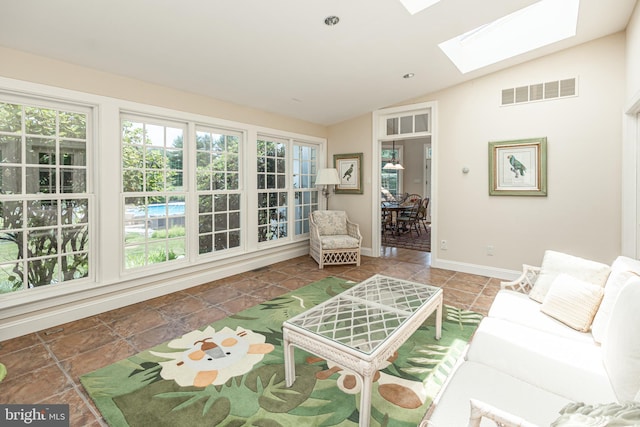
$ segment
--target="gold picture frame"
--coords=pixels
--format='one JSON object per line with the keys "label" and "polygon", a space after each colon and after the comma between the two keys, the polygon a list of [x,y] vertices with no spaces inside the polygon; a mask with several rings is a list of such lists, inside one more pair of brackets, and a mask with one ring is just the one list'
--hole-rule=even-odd
{"label": "gold picture frame", "polygon": [[489,142],[489,194],[493,196],[547,196],[547,137],[508,141],[499,141]]}
{"label": "gold picture frame", "polygon": [[340,184],[336,185],[335,190],[335,194],[363,194],[362,179],[362,165],[363,153],[352,153],[348,154],[337,154],[333,155],[334,165],[338,172],[340,180]]}

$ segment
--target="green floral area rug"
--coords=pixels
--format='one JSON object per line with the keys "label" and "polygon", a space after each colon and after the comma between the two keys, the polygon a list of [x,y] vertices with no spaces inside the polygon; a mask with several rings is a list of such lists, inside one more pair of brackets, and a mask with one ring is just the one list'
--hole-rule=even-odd
{"label": "green floral area rug", "polygon": [[[299,349],[295,351],[296,379],[292,387],[286,388],[281,326],[284,321],[351,287],[355,283],[331,277],[314,283],[256,306],[106,367],[85,375],[81,379],[83,385],[110,426],[172,426],[259,426],[263,427],[292,426],[357,426],[359,421],[360,385],[350,373],[327,361]],[[441,340],[435,340],[435,313],[408,339],[375,378],[371,412],[371,426],[417,426],[466,346],[481,319],[480,314],[445,306]]]}

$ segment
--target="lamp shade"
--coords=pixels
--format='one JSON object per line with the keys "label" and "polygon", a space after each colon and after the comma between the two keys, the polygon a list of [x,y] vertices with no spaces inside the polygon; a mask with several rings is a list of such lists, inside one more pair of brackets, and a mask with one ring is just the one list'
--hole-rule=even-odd
{"label": "lamp shade", "polygon": [[317,174],[315,184],[318,185],[335,185],[340,184],[340,181],[337,169],[333,168],[325,168],[319,170]]}

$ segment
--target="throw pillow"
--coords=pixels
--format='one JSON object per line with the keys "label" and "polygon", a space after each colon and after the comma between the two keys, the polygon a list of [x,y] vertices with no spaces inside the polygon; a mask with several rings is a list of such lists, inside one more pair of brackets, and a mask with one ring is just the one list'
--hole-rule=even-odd
{"label": "throw pillow", "polygon": [[560,273],[564,273],[584,281],[601,286],[604,286],[611,270],[608,265],[574,256],[559,252],[547,250],[544,255],[540,273],[529,294],[530,298],[538,302],[542,303],[553,281]]}
{"label": "throw pillow", "polygon": [[640,425],[640,403],[635,402],[623,403],[625,404],[614,403],[590,405],[583,403],[570,403],[560,410],[561,416],[551,424],[551,427],[601,426],[633,426]]}
{"label": "throw pillow", "polygon": [[557,276],[554,280],[544,300],[540,309],[542,312],[550,316],[572,328],[582,332],[587,332],[590,328],[603,296],[604,291],[602,287],[584,281],[563,273]]}
{"label": "throw pillow", "polygon": [[608,278],[604,288],[604,296],[592,325],[592,332],[595,342],[602,343],[604,339],[611,312],[617,297],[624,284],[631,278],[640,274],[640,261],[620,255],[613,263],[611,267],[611,273]]}
{"label": "throw pillow", "polygon": [[615,303],[608,323],[606,336],[602,345],[604,366],[609,375],[610,382],[619,401],[629,401],[637,398],[640,387],[640,334],[638,330],[640,323],[640,277],[634,277],[626,283],[619,293]]}

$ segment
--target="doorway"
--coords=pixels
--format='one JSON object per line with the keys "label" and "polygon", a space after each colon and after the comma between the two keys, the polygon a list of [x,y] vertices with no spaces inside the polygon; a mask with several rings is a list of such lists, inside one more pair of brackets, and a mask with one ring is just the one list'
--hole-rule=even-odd
{"label": "doorway", "polygon": [[[436,105],[435,101],[380,110],[374,112],[372,179],[374,184],[373,205],[375,209],[372,216],[372,252],[383,256],[395,247],[389,241],[384,241],[381,227],[383,194],[383,149],[388,154],[394,142],[398,153],[402,152],[400,161],[404,168],[399,174],[397,181],[397,192],[401,194],[418,194],[422,198],[429,197],[429,202],[427,214],[428,230],[424,232],[424,225],[420,223],[422,235],[429,234],[430,240],[434,241],[435,227],[435,220],[434,215],[436,202],[435,169],[435,147],[436,141],[433,127]],[[428,247],[427,258],[424,263],[430,263],[432,247]]]}

